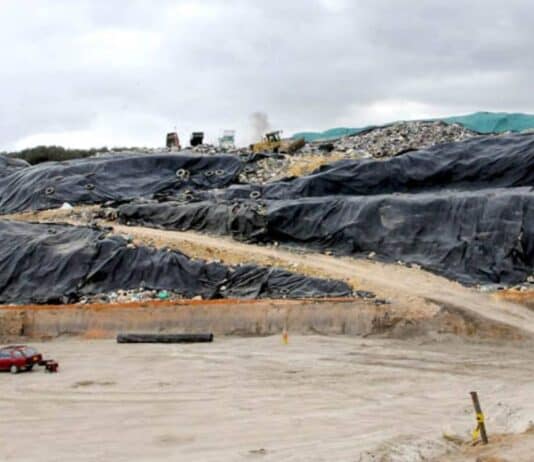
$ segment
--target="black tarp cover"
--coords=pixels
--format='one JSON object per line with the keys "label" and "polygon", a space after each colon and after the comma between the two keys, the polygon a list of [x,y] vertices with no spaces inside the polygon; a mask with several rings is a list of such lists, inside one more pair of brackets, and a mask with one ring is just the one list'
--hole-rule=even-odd
{"label": "black tarp cover", "polygon": [[2,155],[0,155],[0,178],[7,176],[23,168],[26,168],[30,166],[30,164],[24,160],[10,157]]}
{"label": "black tarp cover", "polygon": [[[399,156],[385,160],[364,159],[360,160],[343,160],[324,167],[310,175],[260,186],[234,186],[217,192],[216,197],[227,199],[249,198],[252,191],[258,191],[263,199],[279,200],[334,195],[364,195],[387,194],[398,192],[414,193],[427,191],[460,190],[470,191],[489,188],[502,188],[528,186],[534,186],[534,134],[515,134],[503,136],[478,137],[455,143],[448,143],[421,150],[409,152]],[[208,193],[203,196],[207,198],[213,196]]]}
{"label": "black tarp cover", "polygon": [[308,176],[261,186],[238,185],[216,191],[205,191],[198,194],[199,201],[185,204],[177,202],[142,204],[133,202],[122,206],[119,213],[121,221],[184,230],[191,229],[221,234],[230,234],[236,238],[258,242],[272,241],[352,255],[364,255],[374,251],[383,260],[417,263],[429,269],[465,283],[516,283],[524,281],[533,271],[534,211],[534,134],[518,134],[495,137],[480,137],[457,143],[450,143],[423,150],[411,152],[384,161],[370,160],[343,161],[327,166]]}
{"label": "black tarp cover", "polygon": [[335,296],[350,296],[351,290],[344,282],[311,278],[282,270],[248,265],[233,267],[191,259],[179,252],[145,247],[130,246],[125,238],[114,235],[110,235],[103,229],[56,224],[40,224],[0,220],[0,234],[3,244],[0,248],[0,303],[50,303],[72,301],[83,295],[90,295],[122,289],[144,288],[173,290],[188,298],[200,295],[204,298],[278,298],[286,296],[292,298]]}
{"label": "black tarp cover", "polygon": [[374,252],[388,261],[400,260],[421,265],[436,272],[465,283],[515,283],[525,280],[532,271],[534,263],[534,194],[530,188],[514,188],[464,192],[407,194],[366,196],[332,196],[267,202],[262,206],[252,201],[231,202],[165,203],[125,204],[119,208],[119,220],[137,224],[184,230],[189,229],[219,234],[231,234],[234,238],[256,242],[274,241],[321,250],[331,250],[339,254],[361,256]]}
{"label": "black tarp cover", "polygon": [[14,213],[29,210],[40,210],[60,207],[65,202],[72,204],[96,204],[108,201],[124,201],[142,197],[152,197],[159,194],[176,194],[183,191],[222,188],[236,181],[243,164],[237,157],[226,155],[202,156],[189,153],[171,154],[152,154],[121,153],[61,162],[47,162],[14,171],[0,179],[0,214]]}

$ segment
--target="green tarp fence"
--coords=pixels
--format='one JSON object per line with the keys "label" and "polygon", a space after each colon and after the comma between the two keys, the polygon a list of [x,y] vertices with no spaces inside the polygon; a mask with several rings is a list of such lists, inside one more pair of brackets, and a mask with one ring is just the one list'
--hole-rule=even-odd
{"label": "green tarp fence", "polygon": [[[456,123],[461,125],[468,129],[482,134],[512,132],[520,132],[525,130],[534,129],[534,115],[518,113],[504,113],[478,112],[472,114],[461,116],[455,116],[438,119],[429,119],[432,120],[439,120],[451,124]],[[293,135],[293,139],[303,138],[307,141],[331,140],[360,133],[380,126],[367,126],[360,128],[348,128],[344,127],[334,128],[321,132],[301,132]],[[390,125],[388,124],[382,126]]]}

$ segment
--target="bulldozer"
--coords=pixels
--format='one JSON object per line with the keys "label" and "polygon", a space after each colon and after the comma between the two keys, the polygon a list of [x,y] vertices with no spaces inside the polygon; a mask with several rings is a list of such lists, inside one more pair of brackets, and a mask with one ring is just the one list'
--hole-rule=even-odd
{"label": "bulldozer", "polygon": [[250,146],[250,149],[255,153],[263,152],[278,153],[286,153],[293,154],[305,145],[305,140],[301,138],[296,140],[288,139],[282,139],[281,136],[282,131],[280,130],[266,133],[261,141]]}

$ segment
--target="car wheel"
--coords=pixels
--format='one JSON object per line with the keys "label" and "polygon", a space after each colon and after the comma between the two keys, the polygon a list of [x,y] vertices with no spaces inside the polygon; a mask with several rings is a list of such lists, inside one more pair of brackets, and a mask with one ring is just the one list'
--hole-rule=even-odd
{"label": "car wheel", "polygon": [[19,372],[19,368],[15,365],[13,364],[10,368],[10,372],[13,374],[17,374]]}
{"label": "car wheel", "polygon": [[32,363],[31,365],[27,366],[26,370],[29,371],[31,371],[33,369],[34,365]]}

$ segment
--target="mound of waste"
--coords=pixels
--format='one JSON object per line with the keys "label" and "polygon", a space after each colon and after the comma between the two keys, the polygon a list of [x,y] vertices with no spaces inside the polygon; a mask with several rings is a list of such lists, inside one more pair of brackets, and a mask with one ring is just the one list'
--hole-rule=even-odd
{"label": "mound of waste", "polygon": [[[382,127],[362,131],[358,134],[334,140],[328,149],[334,152],[343,152],[347,158],[363,158],[368,157],[379,158],[392,157],[407,151],[429,147],[438,144],[461,141],[478,135],[477,134],[457,124],[448,124],[440,122],[410,121],[408,122],[398,122]],[[302,149],[301,154],[323,152],[327,146],[324,142],[309,143]]]}
{"label": "mound of waste", "polygon": [[0,249],[0,303],[60,303],[77,301],[80,297],[120,290],[140,288],[180,292],[185,299],[200,295],[204,298],[300,298],[350,295],[351,289],[344,282],[303,276],[282,270],[248,265],[233,267],[191,259],[179,252],[145,247],[136,247],[120,236],[109,235],[107,231],[99,228],[81,227],[59,224],[40,224],[0,220],[0,234],[5,244]]}
{"label": "mound of waste", "polygon": [[367,159],[359,160],[343,160],[321,168],[316,172],[307,176],[260,185],[234,186],[218,192],[217,197],[228,199],[242,199],[254,196],[272,200],[291,199],[332,195],[366,195],[451,190],[474,190],[488,188],[534,186],[534,134],[518,134],[497,137],[477,137],[462,142],[445,144],[422,150],[410,152],[384,161]]}
{"label": "mound of waste", "polygon": [[[12,169],[0,178],[0,214],[14,213],[29,210],[42,210],[60,207],[65,201],[71,204],[96,204],[108,201],[126,201],[140,197],[152,197],[157,195],[170,193],[187,195],[189,190],[197,190],[224,187],[236,181],[242,168],[243,162],[236,156],[203,156],[185,153],[179,155],[122,153],[63,162],[46,162],[31,167]],[[0,159],[0,172],[7,172],[2,167],[4,161]]]}
{"label": "mound of waste", "polygon": [[439,144],[461,141],[478,135],[456,124],[448,124],[441,122],[412,121],[395,123],[384,127],[369,128],[351,136],[339,138],[330,142],[309,142],[295,154],[289,155],[274,155],[266,156],[247,166],[240,176],[241,182],[257,184],[278,180],[292,176],[300,176],[310,173],[320,165],[327,164],[342,159],[387,158],[395,156],[411,150],[426,148]]}
{"label": "mound of waste", "polygon": [[135,202],[119,207],[119,217],[123,222],[183,230],[190,229],[228,235],[255,242],[278,242],[357,256],[375,254],[383,260],[416,263],[438,273],[465,283],[516,283],[524,281],[532,272],[534,255],[534,135],[521,134],[498,137],[481,137],[410,153],[384,161],[342,161],[308,176],[262,186],[235,186],[215,192],[198,192],[198,202]]}

